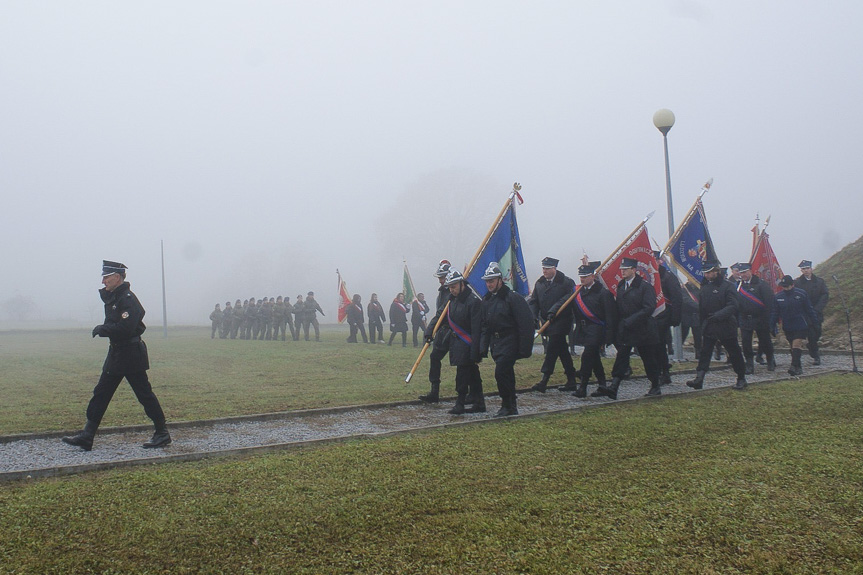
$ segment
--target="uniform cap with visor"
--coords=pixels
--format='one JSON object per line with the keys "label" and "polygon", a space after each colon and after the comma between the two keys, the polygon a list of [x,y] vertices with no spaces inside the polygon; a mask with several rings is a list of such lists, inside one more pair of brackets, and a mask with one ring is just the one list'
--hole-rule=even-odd
{"label": "uniform cap with visor", "polygon": [[118,274],[125,275],[125,271],[129,268],[122,263],[105,260],[103,260],[102,273],[102,277],[106,277],[114,274]]}

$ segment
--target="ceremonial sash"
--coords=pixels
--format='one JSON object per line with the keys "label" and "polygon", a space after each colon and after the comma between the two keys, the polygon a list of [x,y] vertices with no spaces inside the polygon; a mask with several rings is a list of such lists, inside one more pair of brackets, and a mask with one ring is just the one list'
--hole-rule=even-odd
{"label": "ceremonial sash", "polygon": [[452,320],[448,309],[447,311],[447,317],[448,323],[453,332],[465,343],[468,345],[472,345],[472,340],[471,335],[467,333],[464,329],[459,326]]}
{"label": "ceremonial sash", "polygon": [[401,308],[403,312],[407,313],[409,310],[409,308],[403,304],[397,301],[395,303]]}
{"label": "ceremonial sash", "polygon": [[766,308],[765,304],[756,296],[745,289],[743,289],[743,282],[738,285],[737,291],[751,302],[761,308]]}
{"label": "ceremonial sash", "polygon": [[579,309],[586,318],[593,323],[605,327],[606,323],[595,315],[585,304],[582,299],[581,291],[580,289],[576,295],[576,304],[578,305]]}

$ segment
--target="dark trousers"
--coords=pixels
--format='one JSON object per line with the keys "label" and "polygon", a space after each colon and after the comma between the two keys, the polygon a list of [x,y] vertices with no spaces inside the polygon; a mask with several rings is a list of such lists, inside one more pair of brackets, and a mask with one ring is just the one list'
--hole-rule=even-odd
{"label": "dark trousers", "polygon": [[434,346],[430,354],[429,375],[429,379],[430,383],[440,383],[441,379],[442,360],[447,355],[448,351],[447,349],[440,349]]}
{"label": "dark trousers", "polygon": [[516,360],[505,357],[501,357],[495,360],[495,377],[499,394],[502,399],[506,399],[515,398],[516,381],[515,377],[514,366]]}
{"label": "dark trousers", "polygon": [[274,321],[273,337],[271,338],[274,340],[278,340],[280,335],[283,340],[285,339],[285,332],[286,324],[285,320]]}
{"label": "dark trousers", "polygon": [[541,373],[549,376],[553,374],[557,359],[559,358],[567,376],[573,375],[575,372],[570,351],[566,341],[566,334],[552,335],[548,336],[548,344],[546,350],[546,354],[541,369]]}
{"label": "dark trousers", "polygon": [[369,337],[372,342],[384,341],[383,332],[383,326],[381,321],[371,322],[370,320],[369,325]]}
{"label": "dark trousers", "polygon": [[728,355],[734,370],[738,377],[743,377],[745,373],[745,365],[741,349],[736,337],[720,339],[704,335],[697,370],[707,372],[709,368],[714,348],[718,342],[724,347]]}
{"label": "dark trousers", "polygon": [[[702,343],[702,335],[700,326],[692,326],[691,329],[693,337],[693,345],[697,359],[700,355],[700,351]],[[682,324],[681,341],[686,341],[690,331],[690,326],[686,324]]]}
{"label": "dark trousers", "polygon": [[580,372],[582,381],[588,381],[592,372],[596,377],[597,381],[601,383],[605,381],[605,373],[600,354],[600,345],[585,345],[581,358]]}
{"label": "dark trousers", "polygon": [[293,319],[289,316],[290,317],[286,320],[288,329],[292,339],[296,341],[298,338],[298,332],[295,327]]}
{"label": "dark trousers", "polygon": [[389,345],[391,345],[397,333],[401,333],[402,343],[402,347],[406,347],[407,336],[407,332],[406,330],[404,331],[392,331],[391,334],[388,344]]}
{"label": "dark trousers", "polygon": [[87,420],[99,425],[112,398],[121,381],[125,376],[138,400],[144,408],[147,416],[155,422],[163,422],[165,418],[159,402],[152,390],[146,371],[142,372],[126,374],[111,374],[102,372],[86,411]]}
{"label": "dark trousers", "polygon": [[[657,360],[658,351],[654,348],[663,344],[649,344],[636,347],[638,353],[642,360],[648,380],[653,384],[659,383],[659,366]],[[630,358],[632,352],[633,346],[621,345],[617,346],[617,355],[612,370],[612,378],[623,378],[629,366]]]}
{"label": "dark trousers", "polygon": [[212,326],[211,339],[214,339],[217,331],[220,331],[220,338],[224,338],[221,334],[220,325],[220,323],[214,321],[213,323],[212,321]]}
{"label": "dark trousers", "polygon": [[672,339],[670,327],[665,321],[660,322],[659,329],[660,347],[659,345],[656,351],[656,358],[659,370],[662,371],[667,371],[670,367],[670,363],[668,359],[668,346]]}
{"label": "dark trousers", "polygon": [[768,360],[773,358],[774,354],[774,350],[772,340],[768,329],[750,330],[741,329],[742,352],[745,359],[750,359],[754,357],[755,353],[753,347],[753,334],[757,334],[758,340],[759,353],[766,354]]}
{"label": "dark trousers", "polygon": [[418,323],[412,323],[412,330],[413,344],[416,348],[419,344],[418,335],[417,337],[418,331],[425,332],[426,326],[424,322]]}
{"label": "dark trousers", "polygon": [[314,328],[315,338],[316,342],[320,340],[320,334],[319,323],[315,315],[315,317],[306,318],[303,322],[304,338],[307,342],[309,339],[309,328],[310,326]]}
{"label": "dark trousers", "polygon": [[808,350],[810,357],[815,358],[819,356],[819,340],[822,334],[822,327],[820,323],[810,326],[807,341]]}
{"label": "dark trousers", "polygon": [[359,331],[362,337],[364,343],[368,343],[368,339],[366,334],[365,327],[363,323],[356,324],[350,324],[350,334],[347,342],[357,342],[357,332]]}
{"label": "dark trousers", "polygon": [[469,364],[456,366],[456,390],[457,394],[462,395],[482,393],[482,380],[478,364],[473,363]]}

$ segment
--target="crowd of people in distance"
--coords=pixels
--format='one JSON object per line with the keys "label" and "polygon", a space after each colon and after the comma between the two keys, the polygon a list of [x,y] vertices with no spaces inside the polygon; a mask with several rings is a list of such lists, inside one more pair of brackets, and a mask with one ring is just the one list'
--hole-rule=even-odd
{"label": "crowd of people in distance", "polygon": [[292,340],[296,341],[300,339],[301,331],[305,341],[309,341],[310,328],[313,328],[316,341],[320,341],[320,330],[317,314],[326,315],[314,297],[314,292],[309,291],[304,301],[302,295],[298,295],[294,303],[290,303],[290,297],[262,298],[258,300],[252,298],[242,301],[238,298],[232,307],[231,301],[226,301],[224,309],[217,303],[209,318],[211,322],[211,338],[215,338],[217,334],[222,339],[230,339],[286,341],[288,332]]}

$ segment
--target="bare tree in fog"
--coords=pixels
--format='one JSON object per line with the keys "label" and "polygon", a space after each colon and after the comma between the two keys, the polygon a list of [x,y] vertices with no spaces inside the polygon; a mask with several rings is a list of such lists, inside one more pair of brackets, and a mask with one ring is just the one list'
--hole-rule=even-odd
{"label": "bare tree in fog", "polygon": [[7,299],[2,303],[2,307],[9,319],[13,321],[25,321],[32,318],[38,309],[36,302],[31,298],[19,294]]}

